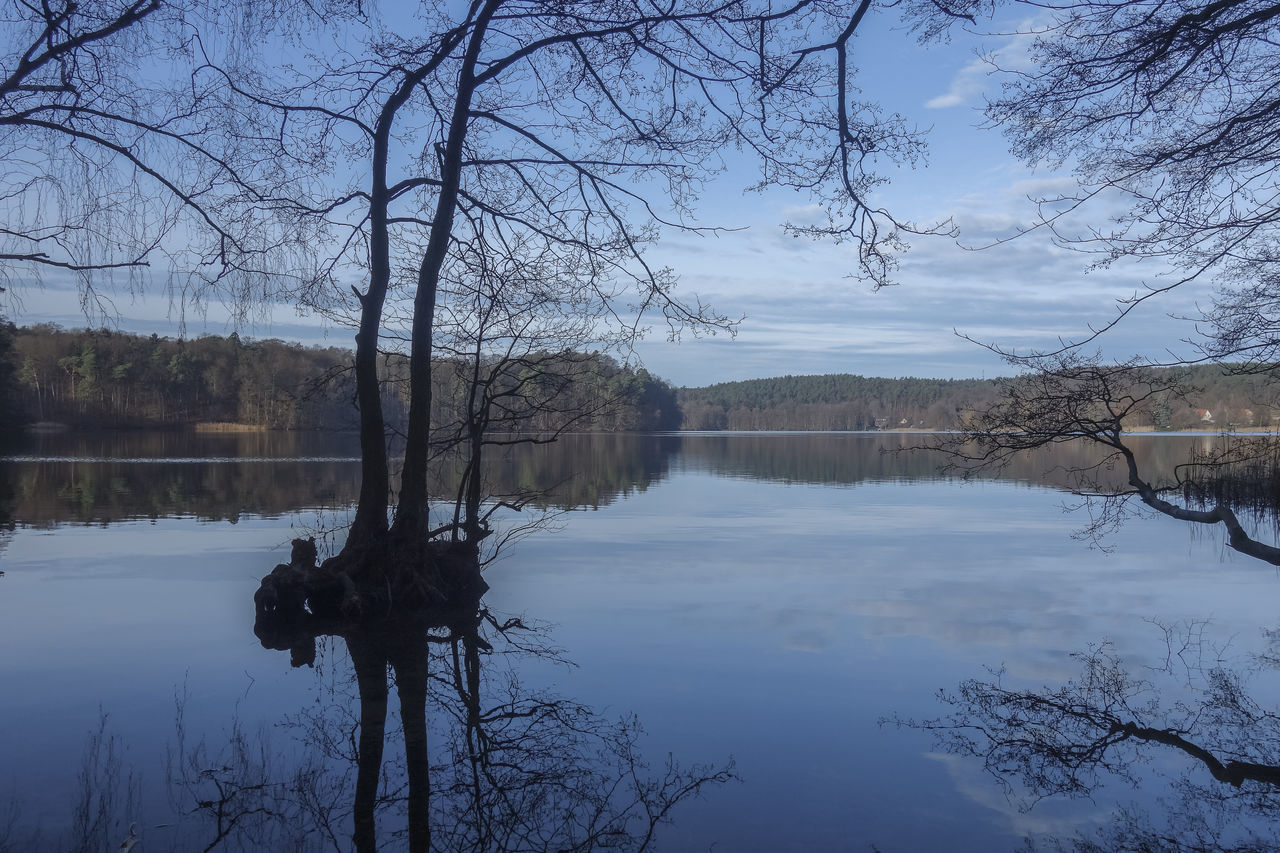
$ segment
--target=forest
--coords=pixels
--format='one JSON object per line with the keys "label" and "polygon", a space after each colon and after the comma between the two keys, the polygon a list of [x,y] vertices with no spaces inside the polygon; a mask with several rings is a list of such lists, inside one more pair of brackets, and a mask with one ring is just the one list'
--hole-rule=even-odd
{"label": "forest", "polygon": [[[236,334],[179,339],[134,335],[108,330],[68,330],[47,324],[21,328],[0,326],[0,417],[11,426],[43,422],[79,427],[199,427],[217,429],[252,428],[278,430],[356,430],[351,350],[343,347],[308,347],[279,340],[248,340]],[[574,431],[674,429],[679,425],[674,389],[642,370],[623,366],[605,354],[550,354],[573,368],[558,373],[569,378],[554,412],[538,411],[517,412],[517,427],[530,431],[560,430],[569,415]],[[407,359],[392,352],[381,358],[382,403],[392,426],[407,420]],[[439,369],[434,398],[436,416],[446,421],[459,403],[458,372]]]}
{"label": "forest", "polygon": [[[716,384],[701,388],[681,388],[678,396],[683,428],[695,430],[815,430],[952,429],[963,427],[969,415],[989,408],[1003,393],[999,380],[964,379],[878,378],[847,374],[778,377]],[[1128,430],[1248,429],[1269,428],[1280,422],[1280,407],[1275,406],[1275,390],[1264,376],[1217,365],[1158,369],[1154,372],[1177,377],[1186,392],[1185,397],[1171,396],[1133,413],[1124,423]]]}
{"label": "forest", "polygon": [[[350,349],[342,347],[308,347],[280,340],[208,335],[183,340],[99,330],[67,330],[50,324],[21,327],[0,324],[0,424],[11,428],[41,422],[80,427],[199,427],[208,429],[353,430],[357,427]],[[963,425],[966,414],[984,410],[1001,396],[998,380],[967,379],[879,378],[847,374],[775,377],[678,389],[640,368],[623,365],[606,354],[563,355],[575,368],[558,372],[567,382],[553,418],[546,412],[525,412],[511,426],[528,431],[560,431],[569,413],[571,431],[956,429]],[[1133,414],[1125,424],[1129,430],[1268,429],[1280,421],[1280,407],[1267,404],[1276,396],[1264,377],[1216,365],[1177,369],[1187,397],[1159,401]],[[407,359],[390,352],[381,359],[383,401],[390,423],[402,426],[407,422]],[[432,402],[437,418],[453,417],[461,387],[456,372],[440,369]]]}

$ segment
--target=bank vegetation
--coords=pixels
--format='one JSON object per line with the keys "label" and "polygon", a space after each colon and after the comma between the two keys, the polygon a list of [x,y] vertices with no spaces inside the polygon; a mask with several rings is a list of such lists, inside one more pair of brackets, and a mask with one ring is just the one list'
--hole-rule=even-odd
{"label": "bank vegetation", "polygon": [[[110,330],[69,330],[43,323],[27,327],[0,326],[0,420],[11,427],[49,422],[81,429],[122,428],[191,428],[212,433],[254,430],[356,430],[351,349],[341,346],[308,346],[280,340],[207,335],[184,339],[134,335]],[[784,376],[677,389],[642,368],[622,364],[605,353],[547,353],[562,362],[554,372],[568,409],[582,412],[572,431],[751,430],[949,430],[963,427],[965,419],[1000,400],[999,380],[865,377],[851,374]],[[1180,371],[1187,395],[1132,412],[1124,427],[1131,431],[1268,431],[1280,423],[1280,407],[1266,378],[1215,365]],[[402,430],[408,419],[407,358],[390,351],[381,357],[382,400],[390,424]],[[435,378],[434,412],[444,422],[458,414],[466,384],[457,372],[464,366],[443,360]],[[532,432],[561,426],[532,411],[511,426]]]}

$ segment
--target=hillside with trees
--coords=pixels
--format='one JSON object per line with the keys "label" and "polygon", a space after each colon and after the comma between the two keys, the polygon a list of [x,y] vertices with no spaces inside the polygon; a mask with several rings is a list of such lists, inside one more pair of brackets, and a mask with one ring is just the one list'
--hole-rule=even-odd
{"label": "hillside with trees", "polygon": [[731,429],[736,430],[865,430],[881,428],[949,428],[955,425],[957,410],[994,397],[994,384],[981,380],[894,379],[865,377],[848,374],[791,376],[715,384],[703,388],[681,389],[680,398],[684,428],[699,430]]}
{"label": "hillside with trees", "polygon": [[[79,427],[185,427],[201,424],[233,425],[263,429],[350,430],[357,428],[351,350],[339,347],[309,347],[277,340],[247,340],[236,334],[179,339],[140,336],[104,330],[66,330],[49,324],[19,328],[0,326],[0,409],[7,424],[52,422]],[[634,371],[601,354],[545,353],[540,361],[557,365],[565,386],[554,389],[555,412],[508,405],[509,429],[534,431],[558,429],[571,411],[573,430],[675,429],[679,424],[674,389],[641,369]],[[383,403],[391,425],[407,422],[407,358],[390,352],[380,359]],[[471,367],[444,361],[437,372],[434,410],[442,421],[457,417],[464,404],[459,373]],[[517,376],[502,387],[505,392],[517,391],[521,378]],[[546,385],[549,370],[525,378]]]}
{"label": "hillside with trees", "polygon": [[[249,340],[235,334],[179,339],[135,335],[105,330],[68,330],[47,324],[21,328],[3,323],[0,334],[0,429],[44,421],[79,427],[182,428],[206,423],[274,430],[356,430],[351,350],[341,347],[309,347],[279,340]],[[801,430],[952,429],[960,427],[964,414],[984,410],[999,398],[998,380],[863,377],[849,374],[786,376],[677,389],[641,368],[626,367],[604,354],[540,353],[516,370],[504,366],[489,392],[505,400],[501,428],[512,431]],[[1200,365],[1178,372],[1187,397],[1141,408],[1125,422],[1128,429],[1159,430],[1268,428],[1280,421],[1274,390],[1263,376]],[[473,360],[442,359],[433,374],[433,417],[440,423],[465,421]],[[389,424],[403,429],[408,417],[409,360],[394,351],[380,357],[382,400]],[[537,388],[538,405],[529,405],[520,383]]]}
{"label": "hillside with trees", "polygon": [[26,420],[101,426],[180,426],[203,422],[236,423],[271,429],[313,428],[326,429],[350,428],[355,423],[350,414],[350,391],[340,377],[341,367],[351,356],[340,348],[308,348],[275,340],[247,341],[234,334],[228,337],[206,336],[184,340],[131,335],[104,330],[65,330],[48,324],[15,330],[11,361],[18,377],[16,407]]}
{"label": "hillside with trees", "polygon": [[[989,408],[1001,395],[1000,380],[896,378],[876,378],[847,374],[782,377],[722,383],[699,388],[681,388],[678,398],[684,430],[814,430],[953,429],[961,427],[967,415]],[[1126,422],[1127,429],[1160,430],[1268,428],[1280,421],[1280,409],[1276,405],[1276,391],[1264,377],[1219,366],[1207,365],[1175,370],[1187,395],[1133,413]],[[1172,376],[1174,368],[1154,371]]]}

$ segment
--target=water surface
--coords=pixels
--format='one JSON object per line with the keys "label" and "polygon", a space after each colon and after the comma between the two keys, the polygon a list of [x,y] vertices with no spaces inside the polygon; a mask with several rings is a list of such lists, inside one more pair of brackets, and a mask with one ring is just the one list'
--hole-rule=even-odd
{"label": "water surface", "polygon": [[[941,474],[932,455],[883,453],[920,443],[922,437],[876,434],[580,436],[499,460],[489,475],[494,492],[542,486],[550,495],[530,509],[557,513],[553,526],[517,543],[487,570],[489,609],[554,626],[549,640],[574,667],[543,657],[510,658],[522,688],[570,698],[608,721],[635,714],[645,728],[638,744],[655,773],[671,754],[684,766],[733,764],[739,779],[680,806],[658,836],[662,850],[1015,850],[1028,838],[1068,838],[1097,832],[1133,804],[1156,815],[1166,794],[1155,777],[1136,791],[1118,784],[1089,800],[1050,799],[1025,812],[973,759],[946,753],[931,732],[882,724],[884,718],[931,718],[943,713],[935,693],[1003,665],[1010,685],[1059,685],[1079,673],[1075,654],[1103,641],[1137,666],[1164,654],[1165,635],[1157,625],[1200,624],[1238,659],[1269,648],[1278,580],[1273,569],[1226,551],[1218,535],[1159,517],[1132,518],[1098,549],[1071,536],[1087,523],[1051,462],[1077,465],[1089,450],[1064,447],[1058,460],[1030,460],[997,478],[968,482]],[[170,805],[178,704],[188,742],[227,743],[235,722],[306,759],[286,723],[319,706],[340,717],[350,666],[341,644],[324,648],[317,668],[291,669],[288,655],[263,649],[253,635],[252,595],[262,574],[287,557],[289,539],[316,533],[332,548],[359,489],[353,441],[339,436],[52,436],[12,449],[0,464],[0,731],[0,795],[16,805],[10,837],[37,832],[48,850],[72,833],[87,745],[100,728],[137,780],[113,805],[117,826],[137,822],[150,849],[207,840],[200,825],[177,820]],[[1170,470],[1191,446],[1217,438],[1137,438],[1149,471]],[[1195,772],[1193,759],[1161,754],[1152,763]]]}

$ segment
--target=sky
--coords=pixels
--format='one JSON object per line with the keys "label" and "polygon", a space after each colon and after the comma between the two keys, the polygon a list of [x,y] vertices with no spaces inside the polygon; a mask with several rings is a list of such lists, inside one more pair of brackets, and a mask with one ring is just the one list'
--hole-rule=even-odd
{"label": "sky", "polygon": [[[877,291],[852,277],[854,249],[787,237],[780,224],[816,215],[808,199],[776,190],[759,195],[740,191],[755,176],[732,169],[711,185],[698,207],[700,223],[736,229],[710,236],[670,233],[649,251],[649,262],[676,270],[685,296],[694,294],[725,315],[744,318],[736,334],[667,341],[664,329],[654,329],[637,347],[637,355],[651,372],[677,385],[690,386],[788,374],[853,373],[869,376],[988,377],[1015,372],[982,344],[1025,350],[1076,338],[1116,315],[1116,301],[1158,280],[1161,269],[1130,264],[1089,272],[1090,257],[1054,245],[1038,231],[988,248],[974,249],[1030,225],[1036,213],[1029,197],[1071,187],[1070,174],[1031,169],[1013,158],[1001,133],[981,127],[984,97],[998,86],[978,52],[1000,50],[1003,64],[1017,64],[1025,38],[979,41],[960,32],[949,44],[920,46],[911,34],[878,21],[858,38],[857,58],[864,95],[930,129],[928,164],[896,172],[875,200],[900,216],[919,222],[953,220],[960,238],[918,237],[902,260],[895,286]],[[238,327],[225,307],[213,303],[198,311],[176,305],[160,290],[114,296],[115,326],[121,330],[170,336],[231,333],[330,346],[353,346],[353,331],[299,313],[289,304],[270,305]],[[1104,338],[1106,355],[1121,359],[1138,353],[1159,358],[1171,348],[1185,354],[1194,328],[1185,318],[1207,294],[1183,290],[1139,310]],[[15,289],[7,313],[17,323],[54,322],[69,328],[89,326],[73,285],[47,275],[41,284]]]}

